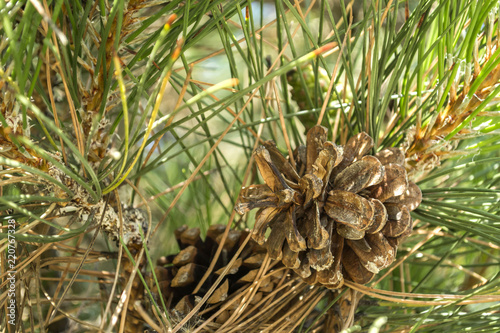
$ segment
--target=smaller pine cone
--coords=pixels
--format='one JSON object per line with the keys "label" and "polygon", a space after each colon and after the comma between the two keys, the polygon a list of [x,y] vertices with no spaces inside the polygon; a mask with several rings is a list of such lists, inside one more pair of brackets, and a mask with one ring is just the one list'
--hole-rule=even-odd
{"label": "smaller pine cone", "polygon": [[[266,184],[252,185],[242,189],[235,209],[240,215],[258,207],[252,237],[260,245],[265,245],[271,258],[281,260],[285,266],[294,269],[308,284],[320,284],[332,289],[340,288],[346,279],[363,284],[368,282],[382,269],[387,267],[394,261],[398,244],[412,232],[413,223],[410,214],[421,202],[421,192],[416,184],[408,180],[404,164],[404,153],[396,148],[388,148],[378,152],[375,156],[367,155],[373,147],[373,139],[364,132],[352,137],[343,148],[327,140],[327,128],[316,126],[308,130],[306,147],[300,146],[294,153],[295,167],[283,156],[272,141],[268,141],[253,153],[259,170]],[[272,229],[267,235],[267,228]]]}
{"label": "smaller pine cone", "polygon": [[[297,70],[294,69],[287,72],[287,80],[292,89],[291,91],[292,99],[297,102],[299,108],[303,110],[311,108],[312,106],[308,104],[307,97]],[[315,73],[312,64],[307,64],[301,68],[306,88],[309,93],[311,98],[314,98],[315,81]],[[319,85],[319,89],[322,97],[325,97],[330,83],[330,78],[325,69],[318,67]],[[322,102],[321,98],[317,98],[319,106]]]}
{"label": "smaller pine cone", "polygon": [[[223,271],[248,235],[250,231],[242,230],[230,230],[223,247],[222,251],[214,268],[208,278],[197,292],[193,293],[196,287],[208,268],[220,243],[225,229],[225,225],[211,225],[208,230],[204,242],[200,237],[200,229],[183,226],[174,231],[181,251],[174,255],[162,257],[158,260],[155,271],[166,306],[176,316],[183,317],[191,311],[197,303],[206,293]],[[231,266],[224,279],[208,300],[206,304],[210,310],[202,311],[205,320],[218,310],[218,306],[229,300],[239,290],[253,283],[266,256],[266,249],[251,239],[246,245],[236,261]],[[259,288],[249,302],[254,304],[274,290],[276,285],[284,278],[285,271],[279,263],[266,273],[266,278],[260,281]],[[239,303],[235,302],[215,318],[215,323],[221,324],[231,316]],[[153,293],[158,294],[157,286],[152,286]]]}
{"label": "smaller pine cone", "polygon": [[[301,67],[301,71],[304,79],[305,86],[302,85],[302,81],[297,70],[293,69],[287,72],[287,81],[291,89],[291,97],[297,104],[300,110],[306,110],[314,108],[320,108],[322,105],[324,100],[328,98],[328,89],[331,81],[330,76],[324,68],[318,67],[316,73],[311,62]],[[300,119],[304,126],[308,129],[312,128],[317,123],[317,119],[314,113],[299,116]],[[338,102],[339,99],[337,93],[344,97],[344,86],[341,84],[336,84],[335,89],[331,93],[331,102]],[[345,90],[345,98],[344,102],[348,102],[352,100],[352,94],[348,85]],[[316,77],[318,77],[318,91],[315,93]],[[306,90],[312,100],[312,106],[307,97]]]}

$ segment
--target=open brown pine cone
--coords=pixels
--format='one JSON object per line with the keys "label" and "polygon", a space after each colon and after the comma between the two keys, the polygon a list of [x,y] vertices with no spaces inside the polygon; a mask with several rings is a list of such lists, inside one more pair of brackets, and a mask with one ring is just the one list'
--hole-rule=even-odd
{"label": "open brown pine cone", "polygon": [[[332,289],[341,288],[345,279],[363,284],[368,282],[382,269],[387,267],[394,261],[398,244],[412,232],[413,224],[410,212],[418,207],[421,201],[421,192],[416,184],[408,180],[404,164],[404,152],[396,148],[387,148],[372,156],[368,154],[373,147],[373,139],[363,131],[350,139],[343,148],[327,140],[327,128],[316,126],[307,131],[307,147],[301,146],[294,151],[295,167],[283,156],[272,141],[267,141],[253,153],[259,170],[266,184],[252,185],[242,189],[235,209],[240,215],[258,207],[252,238],[260,245],[265,245],[271,258],[281,260],[285,266],[294,269],[308,284],[320,284]],[[271,233],[266,234],[268,227]]]}
{"label": "open brown pine cone", "polygon": [[[257,332],[267,329],[273,332],[293,332],[300,324],[317,332],[329,322],[341,319],[338,309],[321,317],[316,305],[325,297],[325,289],[309,287],[296,273],[283,266],[281,262],[269,259],[266,249],[250,239],[229,269],[221,282],[190,321],[193,327],[197,327],[203,332],[212,332],[220,330],[227,332]],[[183,319],[187,316],[229,265],[237,250],[241,247],[251,231],[230,229],[214,268],[208,268],[214,259],[214,255],[220,245],[226,225],[211,225],[208,230],[204,241],[200,237],[200,229],[183,226],[174,231],[181,250],[177,254],[161,257],[158,261],[155,270],[158,286],[150,281],[153,294],[158,297],[161,290],[167,310],[174,323]],[[202,276],[210,271],[205,282],[200,282]]]}
{"label": "open brown pine cone", "polygon": [[[201,240],[199,228],[189,228],[184,225],[175,231],[176,238],[181,251],[177,254],[159,258],[156,273],[159,278],[159,285],[168,308],[174,309],[182,316],[190,312],[196,303],[196,296],[203,297],[233,256],[248,234],[248,232],[237,230],[230,230],[222,251],[214,268],[213,273],[197,291],[193,293],[201,279],[207,270],[213,258],[225,229],[225,225],[214,225],[209,228],[205,240]],[[235,291],[235,287],[239,286],[248,278],[244,277],[260,265],[265,256],[265,249],[252,241],[248,244],[240,257],[232,266],[223,282],[208,301],[208,305],[224,301],[231,292]]]}
{"label": "open brown pine cone", "polygon": [[[178,254],[162,257],[158,261],[158,265],[155,270],[159,281],[159,285],[167,308],[171,310],[172,314],[182,318],[190,312],[196,304],[207,292],[228,265],[235,254],[249,234],[249,230],[230,230],[214,268],[201,286],[198,285],[203,275],[207,272],[208,268],[221,241],[225,229],[225,225],[211,225],[203,242],[200,236],[200,229],[183,226],[177,229],[175,233],[180,250]],[[281,285],[293,278],[280,262],[274,262],[266,272],[265,276],[259,278],[260,271],[266,256],[266,249],[250,239],[243,249],[238,258],[230,267],[223,280],[207,301],[204,310],[199,314],[206,320],[215,313],[212,324],[212,328],[216,328],[218,324],[224,324],[234,313],[242,301],[230,302],[235,297],[241,297],[241,292],[250,286],[256,289],[247,306],[255,305]],[[157,289],[155,285],[152,290],[157,294]],[[301,293],[296,292],[294,297],[299,297]],[[259,284],[253,283],[258,278]],[[223,306],[223,311],[216,312]],[[224,306],[226,301],[228,305]]]}

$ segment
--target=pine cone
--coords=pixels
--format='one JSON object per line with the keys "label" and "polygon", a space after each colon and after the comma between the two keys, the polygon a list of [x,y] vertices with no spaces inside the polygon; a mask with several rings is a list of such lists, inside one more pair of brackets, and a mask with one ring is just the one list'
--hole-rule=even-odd
{"label": "pine cone", "polygon": [[[306,94],[297,70],[293,69],[287,72],[287,80],[292,88],[291,92],[292,100],[296,101],[301,110],[308,109],[314,106],[307,103],[307,99]],[[311,98],[314,98],[315,81],[315,73],[312,64],[307,64],[301,68],[305,84]],[[320,92],[323,98],[327,92],[330,82],[330,78],[326,70],[321,67],[318,67],[319,87]],[[322,102],[321,98],[318,98],[318,103],[320,106]]]}
{"label": "pine cone", "polygon": [[[242,189],[235,210],[241,215],[252,209],[259,208],[252,234],[253,239],[260,245],[266,245],[270,257],[282,261],[285,266],[294,269],[308,284],[320,284],[332,289],[341,288],[345,279],[363,284],[369,282],[378,271],[387,267],[394,261],[398,244],[412,232],[413,223],[410,214],[421,203],[421,191],[415,183],[408,181],[406,171],[403,166],[405,154],[397,148],[384,149],[374,156],[366,155],[373,148],[373,139],[364,132],[351,138],[343,148],[327,140],[327,129],[317,125],[307,132],[307,146],[297,148],[294,154],[295,169],[270,140],[253,152],[258,168],[266,184],[254,185]],[[266,233],[268,228],[272,229],[267,237]]]}
{"label": "pine cone", "polygon": [[[319,95],[315,101],[315,89],[316,75],[313,67],[310,63],[301,67],[302,74],[304,79],[305,87],[302,84],[298,71],[294,69],[287,72],[287,81],[291,88],[291,97],[297,104],[300,110],[305,110],[313,108],[318,108],[322,106],[324,100],[328,98],[327,94],[330,83],[330,76],[324,68],[318,67],[317,73],[318,79],[319,91],[320,97]],[[311,128],[316,124],[317,120],[316,116],[314,114],[300,115],[299,118],[306,128],[307,130]],[[339,99],[335,91],[336,90],[339,94],[344,90],[344,86],[341,84],[337,84],[335,90],[332,91],[331,101],[335,102]],[[352,98],[352,94],[349,88],[347,86],[345,99],[349,102]],[[306,89],[312,101],[313,105],[307,100]]]}
{"label": "pine cone", "polygon": [[[178,317],[182,318],[192,310],[197,302],[203,297],[219,276],[248,235],[249,231],[235,230],[230,230],[218,260],[212,272],[199,291],[193,293],[200,280],[207,270],[218,247],[225,229],[225,225],[214,225],[209,227],[205,241],[200,240],[200,228],[189,228],[185,225],[174,232],[181,250],[178,254],[160,258],[155,272],[158,278],[161,291],[166,305]],[[202,311],[202,318],[207,319],[219,309],[219,305],[228,300],[242,288],[252,284],[266,256],[266,249],[251,239],[232,266],[222,282],[206,303],[211,309]],[[280,263],[276,263],[260,283],[257,290],[249,304],[254,304],[273,291],[278,282],[286,277],[286,270]],[[239,303],[235,302],[215,318],[215,323],[223,324],[231,316]],[[156,287],[152,286],[153,292],[157,292]]]}

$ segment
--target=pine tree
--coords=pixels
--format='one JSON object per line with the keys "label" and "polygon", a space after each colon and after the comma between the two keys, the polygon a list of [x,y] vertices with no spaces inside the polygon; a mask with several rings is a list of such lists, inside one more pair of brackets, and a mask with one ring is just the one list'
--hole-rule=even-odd
{"label": "pine tree", "polygon": [[499,136],[500,23],[497,1],[312,1],[164,1],[160,0],[98,1],[0,0],[0,220],[0,329],[9,332],[95,331],[118,332],[333,332],[347,331],[393,332],[498,332],[498,268],[500,243]]}

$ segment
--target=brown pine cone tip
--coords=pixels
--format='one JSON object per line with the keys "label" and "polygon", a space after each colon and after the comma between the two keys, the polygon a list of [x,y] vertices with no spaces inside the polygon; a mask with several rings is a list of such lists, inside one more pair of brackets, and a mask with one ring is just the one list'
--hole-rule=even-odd
{"label": "brown pine cone tip", "polygon": [[316,126],[307,131],[307,147],[301,146],[294,151],[295,169],[280,152],[273,141],[267,141],[253,153],[259,170],[266,184],[251,185],[242,189],[235,210],[242,215],[254,208],[259,208],[252,233],[252,238],[261,245],[265,244],[271,258],[282,261],[285,266],[294,269],[308,284],[320,284],[332,289],[341,288],[345,279],[362,284],[367,283],[382,269],[387,267],[394,261],[398,244],[412,232],[413,224],[410,212],[418,207],[423,196],[415,183],[409,181],[404,166],[404,152],[397,148],[387,148],[372,156],[366,155],[373,147],[373,139],[363,132],[351,138],[343,148],[327,140],[327,128]]}

